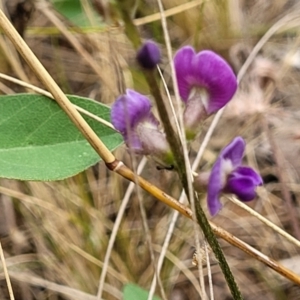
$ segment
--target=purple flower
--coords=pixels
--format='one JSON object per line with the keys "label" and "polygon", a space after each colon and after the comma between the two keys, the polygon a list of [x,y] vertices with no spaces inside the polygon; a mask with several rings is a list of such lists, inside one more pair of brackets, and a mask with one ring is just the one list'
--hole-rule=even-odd
{"label": "purple flower", "polygon": [[134,153],[153,156],[157,161],[163,164],[170,165],[173,163],[173,157],[164,133],[159,128],[159,123],[151,111],[152,106],[150,100],[145,96],[138,93],[133,90],[127,89],[126,94],[119,97],[112,106],[111,111],[111,121],[114,126],[122,135],[126,144]]}
{"label": "purple flower", "polygon": [[237,89],[237,82],[236,77],[231,68],[226,61],[214,52],[207,50],[196,53],[194,49],[190,46],[186,46],[178,50],[174,58],[174,63],[180,96],[186,105],[184,116],[184,120],[188,138],[193,138],[198,133],[201,122],[211,114],[216,112],[224,106],[230,101]]}
{"label": "purple flower", "polygon": [[138,51],[137,56],[137,60],[142,67],[146,69],[153,69],[160,61],[161,57],[161,53],[159,48],[157,44],[152,41],[148,40],[141,47]]}
{"label": "purple flower", "polygon": [[254,199],[256,195],[255,190],[257,186],[262,185],[263,181],[260,175],[250,167],[243,166],[241,165],[245,147],[245,141],[240,137],[236,137],[233,141],[222,150],[217,160],[213,166],[208,181],[208,194],[207,198],[209,211],[212,216],[216,215],[222,207],[219,199],[221,192],[234,194],[242,201],[249,201]]}

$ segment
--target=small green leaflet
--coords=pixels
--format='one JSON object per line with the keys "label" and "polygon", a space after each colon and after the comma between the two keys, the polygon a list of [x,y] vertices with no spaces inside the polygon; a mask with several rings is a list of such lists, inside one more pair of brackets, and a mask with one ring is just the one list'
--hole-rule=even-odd
{"label": "small green leaflet", "polygon": [[[33,94],[18,94],[12,95],[0,96],[0,177],[24,180],[36,180],[49,181],[67,178],[79,173],[98,162],[100,158],[94,150],[64,112],[55,101],[44,96]],[[83,116],[96,133],[107,147],[112,150],[122,144],[123,140],[121,136],[113,130],[98,122],[89,117]],[[95,115],[109,121],[110,115],[110,108],[93,100],[86,98],[74,96],[68,96],[71,102],[94,114]]]}
{"label": "small green leaflet", "polygon": [[[126,300],[147,300],[148,298],[149,293],[138,286],[134,284],[129,283],[124,286],[123,293],[123,299]],[[161,300],[161,299],[155,296],[154,295],[153,300]]]}

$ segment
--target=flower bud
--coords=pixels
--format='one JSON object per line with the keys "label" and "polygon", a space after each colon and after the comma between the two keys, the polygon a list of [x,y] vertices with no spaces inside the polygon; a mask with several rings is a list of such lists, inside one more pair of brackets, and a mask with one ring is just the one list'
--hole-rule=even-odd
{"label": "flower bud", "polygon": [[152,41],[148,40],[141,47],[138,51],[137,56],[137,60],[142,67],[146,69],[153,69],[160,61],[161,57],[161,53],[159,48],[157,44]]}

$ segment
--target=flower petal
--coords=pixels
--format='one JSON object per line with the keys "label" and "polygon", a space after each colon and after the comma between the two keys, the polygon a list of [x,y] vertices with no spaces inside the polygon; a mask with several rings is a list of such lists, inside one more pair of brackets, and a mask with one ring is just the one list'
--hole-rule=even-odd
{"label": "flower petal", "polygon": [[157,128],[150,127],[148,126],[144,126],[144,124],[141,124],[141,125],[137,127],[137,131],[141,144],[142,144],[143,152],[142,154],[147,155],[151,155],[156,157],[163,161],[165,161],[164,160],[166,156],[170,156],[171,152],[168,142],[167,142],[165,134],[162,132]]}
{"label": "flower petal", "polygon": [[244,153],[245,147],[245,142],[242,137],[236,137],[221,151],[220,156],[221,157],[226,160],[228,160],[231,162],[233,169],[241,165],[242,159]]}
{"label": "flower petal", "polygon": [[232,172],[228,179],[227,183],[224,189],[224,192],[231,193],[235,194],[240,200],[245,201],[249,201],[254,199],[256,195],[255,189],[258,185],[262,185],[263,181],[260,175],[250,167],[241,166],[237,168],[234,172]]}
{"label": "flower petal", "polygon": [[251,167],[241,166],[234,171],[235,177],[237,173],[239,176],[243,176],[248,177],[252,179],[254,185],[258,186],[263,184],[263,180],[261,176],[254,170]]}
{"label": "flower petal", "polygon": [[127,136],[128,131],[133,129],[139,121],[140,121],[150,115],[151,105],[150,100],[146,97],[132,90],[127,89],[126,94],[119,97],[112,106],[111,111],[111,121],[115,128],[121,132],[121,134]]}
{"label": "flower petal", "polygon": [[223,188],[222,177],[223,177],[222,170],[222,164],[223,162],[221,157],[220,156],[212,168],[211,173],[208,181],[207,202],[208,208],[211,215],[213,216],[217,214],[220,210],[222,207],[221,202],[220,204],[219,196]]}
{"label": "flower petal", "polygon": [[177,81],[178,85],[179,93],[181,97],[184,102],[187,102],[191,90],[193,85],[196,83],[192,73],[191,73],[193,61],[195,56],[196,56],[195,50],[190,46],[185,46],[177,51],[174,58],[174,64],[176,72]]}
{"label": "flower petal", "polygon": [[190,77],[191,75],[193,79],[193,83],[200,87],[206,88],[210,96],[210,99],[208,104],[207,113],[210,114],[215,112],[224,106],[230,101],[237,89],[237,82],[236,77],[228,63],[221,57],[215,53],[209,50],[205,50],[198,53],[194,58],[191,65],[192,67],[189,71],[191,72]]}
{"label": "flower petal", "polygon": [[248,177],[244,176],[246,177],[233,177],[229,179],[223,192],[235,194],[240,200],[245,201],[250,201],[254,199],[256,195],[255,188],[256,190],[257,185],[255,185],[252,179],[253,178]]}

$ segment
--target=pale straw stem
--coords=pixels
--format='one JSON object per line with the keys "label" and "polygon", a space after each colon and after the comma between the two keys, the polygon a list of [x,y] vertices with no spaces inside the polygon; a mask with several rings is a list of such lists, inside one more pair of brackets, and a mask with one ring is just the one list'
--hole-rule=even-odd
{"label": "pale straw stem", "polygon": [[73,106],[72,104],[53,79],[34,54],[10,22],[5,15],[1,9],[0,12],[0,26],[11,41],[19,52],[21,54],[28,64],[54,97],[57,102],[85,137],[90,144],[106,163],[111,163],[115,161],[115,157],[106,147],[96,134],[87,123],[80,114]]}
{"label": "pale straw stem", "polygon": [[[52,99],[54,99],[51,93],[48,92],[43,89],[40,88],[31,84],[18,79],[2,73],[0,73],[0,78],[1,78],[19,85],[32,90],[33,91],[37,93],[48,97]],[[78,111],[87,116],[112,129],[116,131],[117,131],[111,123],[101,118],[82,108],[74,104],[73,105],[76,109]],[[9,94],[13,94],[14,92],[15,91],[9,90]]]}
{"label": "pale straw stem", "polygon": [[[116,237],[126,208],[129,202],[130,198],[135,186],[135,183],[131,182],[128,186],[124,196],[121,202],[121,204],[118,210],[118,213],[112,230],[107,248],[105,254],[102,271],[100,276],[97,295],[97,300],[101,300],[102,295],[109,263],[110,258]],[[137,170],[137,174],[140,174],[144,168],[147,162],[147,158],[143,156],[143,158],[139,164]]]}
{"label": "pale straw stem", "polygon": [[258,219],[263,223],[274,230],[276,232],[281,235],[294,244],[298,247],[300,247],[300,241],[296,239],[285,231],[279,227],[251,208],[236,198],[234,197],[225,197],[228,199],[232,202],[246,211]]}
{"label": "pale straw stem", "polygon": [[3,270],[5,277],[8,290],[10,298],[10,300],[14,300],[15,299],[14,297],[13,290],[11,284],[10,279],[7,268],[4,255],[2,245],[0,241],[0,254]]}

